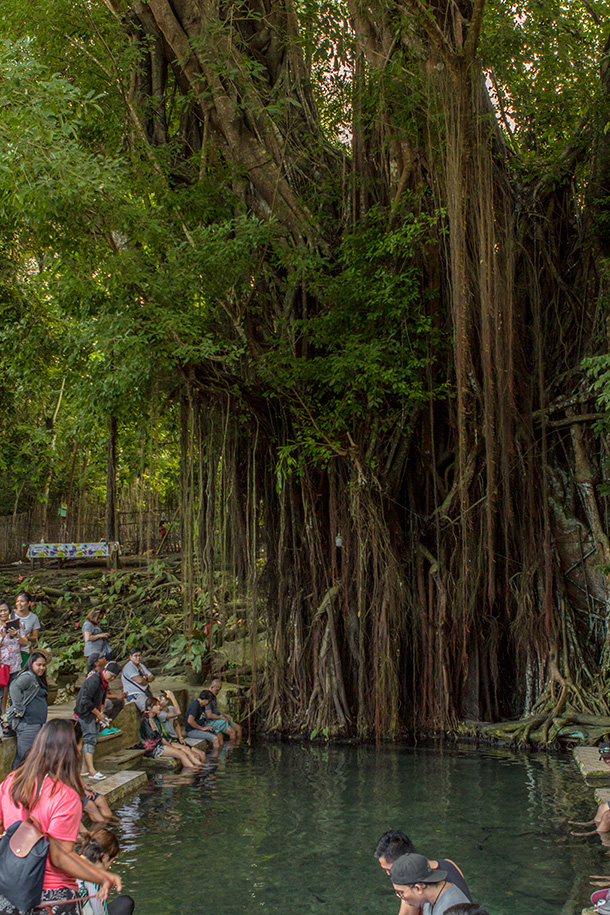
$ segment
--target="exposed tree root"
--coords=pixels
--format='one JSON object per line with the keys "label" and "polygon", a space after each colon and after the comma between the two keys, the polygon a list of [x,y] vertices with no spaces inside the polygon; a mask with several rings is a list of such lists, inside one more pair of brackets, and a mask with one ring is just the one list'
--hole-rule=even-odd
{"label": "exposed tree root", "polygon": [[556,661],[551,659],[549,683],[533,707],[531,714],[519,720],[492,724],[467,723],[465,728],[479,736],[498,740],[512,745],[549,747],[563,741],[574,743],[593,743],[610,734],[610,711],[605,694],[605,684],[598,680],[590,689],[585,690],[573,681],[570,676],[563,676],[557,666]]}

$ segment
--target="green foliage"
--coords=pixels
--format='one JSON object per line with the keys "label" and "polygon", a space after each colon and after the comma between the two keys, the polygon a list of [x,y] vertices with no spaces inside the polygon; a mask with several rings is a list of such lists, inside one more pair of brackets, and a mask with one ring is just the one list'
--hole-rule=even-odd
{"label": "green foliage", "polygon": [[[291,264],[294,279],[314,291],[323,306],[314,316],[292,320],[289,327],[283,327],[282,340],[298,340],[298,347],[277,346],[264,358],[263,371],[273,397],[289,396],[293,402],[295,415],[301,418],[294,431],[307,459],[323,461],[346,446],[355,429],[365,430],[374,418],[377,434],[388,434],[403,413],[447,390],[444,377],[431,389],[429,377],[443,346],[443,335],[433,327],[423,289],[420,262],[427,245],[437,240],[442,228],[443,213],[427,216],[407,212],[390,224],[387,215],[380,209],[371,212],[367,221],[346,235],[340,246],[334,272],[322,259],[301,259]],[[295,465],[294,447],[290,445],[281,448],[280,473]]]}
{"label": "green foliage", "polygon": [[190,639],[184,635],[180,635],[171,642],[169,657],[165,668],[170,669],[186,663],[198,674],[201,670],[205,659],[210,657],[214,638],[220,627],[217,623],[213,623],[209,638],[204,631],[195,628]]}
{"label": "green foliage", "polygon": [[[83,660],[84,644],[83,640],[71,641],[71,636],[66,633],[63,641],[66,647],[52,649],[45,641],[39,641],[39,648],[50,652],[52,656],[47,668],[47,674],[53,680],[57,681],[58,677],[63,676],[72,678],[76,676],[83,666]],[[70,640],[69,644],[66,643]]]}
{"label": "green foliage", "polygon": [[487,7],[480,47],[481,59],[493,82],[493,91],[502,110],[525,169],[533,169],[534,163],[551,162],[556,156],[559,148],[572,141],[585,122],[590,122],[595,118],[596,98],[599,94],[599,65],[604,33],[595,17],[602,17],[602,5],[594,3],[585,11],[579,0],[560,3],[555,0],[527,0],[521,3],[506,3],[501,0],[491,0]]}
{"label": "green foliage", "polygon": [[[74,481],[103,496],[105,486],[106,431],[109,414],[119,418],[119,459],[124,483],[137,477],[166,494],[177,489],[177,428],[173,406],[147,420],[153,398],[159,401],[175,386],[175,373],[184,365],[219,359],[229,365],[242,357],[244,340],[224,332],[226,300],[249,294],[254,253],[268,240],[269,230],[250,217],[235,218],[223,182],[202,180],[190,187],[170,189],[159,184],[155,167],[145,160],[132,161],[121,151],[123,122],[117,122],[112,155],[99,153],[100,136],[94,128],[107,115],[106,79],[82,79],[83,88],[51,71],[40,59],[42,43],[24,40],[0,45],[1,110],[0,141],[7,153],[0,164],[0,336],[5,370],[0,386],[4,476],[0,489],[0,514],[41,497],[50,478],[50,498],[66,497],[75,441],[86,456],[87,479]],[[63,400],[55,424],[50,423],[63,385]],[[52,61],[56,35],[43,54]],[[151,465],[150,435],[158,444]],[[119,49],[129,64],[129,49]]]}
{"label": "green foliage", "polygon": [[583,360],[582,367],[591,379],[591,388],[595,395],[598,405],[610,415],[610,354],[606,353],[595,356],[589,357]]}

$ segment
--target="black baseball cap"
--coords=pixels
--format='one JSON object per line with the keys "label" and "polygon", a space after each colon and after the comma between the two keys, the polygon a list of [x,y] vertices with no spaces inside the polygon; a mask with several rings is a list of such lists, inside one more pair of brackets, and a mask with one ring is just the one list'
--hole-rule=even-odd
{"label": "black baseball cap", "polygon": [[446,880],[447,872],[440,869],[432,869],[426,857],[415,853],[409,853],[398,858],[391,867],[390,878],[393,884],[403,886],[416,884],[437,883]]}

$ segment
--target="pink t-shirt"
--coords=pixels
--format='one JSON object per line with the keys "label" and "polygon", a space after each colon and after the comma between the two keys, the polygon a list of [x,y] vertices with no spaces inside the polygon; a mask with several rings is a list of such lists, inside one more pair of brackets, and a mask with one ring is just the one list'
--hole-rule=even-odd
{"label": "pink t-shirt", "polygon": [[[82,813],[82,802],[76,791],[61,782],[54,783],[50,777],[46,776],[39,801],[31,812],[35,820],[39,822],[43,831],[57,840],[72,842],[76,840]],[[9,773],[0,786],[0,814],[5,829],[17,821],[27,819],[27,814],[22,805],[16,806],[9,795],[14,773]],[[77,889],[77,884],[75,879],[53,866],[50,855],[47,859],[43,885],[43,889],[54,889],[62,887]]]}

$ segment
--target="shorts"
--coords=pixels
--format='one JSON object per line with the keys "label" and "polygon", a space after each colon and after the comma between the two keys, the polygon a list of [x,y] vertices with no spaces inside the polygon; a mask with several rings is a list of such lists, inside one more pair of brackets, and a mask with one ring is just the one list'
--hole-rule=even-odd
{"label": "shorts", "polygon": [[152,750],[150,754],[150,758],[156,759],[163,756],[165,747],[161,743]]}
{"label": "shorts", "polygon": [[87,721],[83,718],[79,718],[78,720],[81,726],[83,738],[83,752],[87,752],[93,754],[98,740],[99,731],[96,719],[92,717],[91,721]]}
{"label": "shorts", "polygon": [[222,719],[216,719],[210,722],[215,732],[219,733],[226,734],[228,726],[229,726],[226,720]]}

